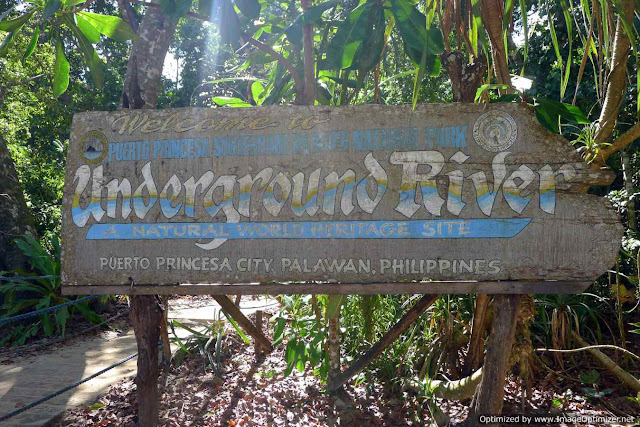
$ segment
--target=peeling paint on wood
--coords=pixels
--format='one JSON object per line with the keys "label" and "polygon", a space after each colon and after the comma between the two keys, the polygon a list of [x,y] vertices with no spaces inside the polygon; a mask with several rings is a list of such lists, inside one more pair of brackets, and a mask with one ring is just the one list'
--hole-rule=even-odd
{"label": "peeling paint on wood", "polygon": [[579,193],[586,186],[607,184],[614,176],[608,171],[593,172],[566,140],[541,128],[528,106],[517,104],[420,105],[413,114],[406,106],[296,107],[263,107],[247,109],[179,109],[81,113],[75,116],[70,142],[63,212],[63,284],[65,293],[107,293],[133,285],[137,293],[192,293],[195,288],[184,284],[218,283],[206,293],[288,293],[294,287],[317,293],[365,292],[368,283],[380,293],[417,292],[500,292],[501,287],[512,292],[534,292],[526,284],[533,281],[559,284],[558,292],[576,292],[614,264],[623,228],[615,212],[604,198]]}

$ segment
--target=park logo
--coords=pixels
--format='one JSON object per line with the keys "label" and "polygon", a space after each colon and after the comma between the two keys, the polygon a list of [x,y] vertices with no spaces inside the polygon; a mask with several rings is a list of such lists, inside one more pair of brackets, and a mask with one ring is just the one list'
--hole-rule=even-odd
{"label": "park logo", "polygon": [[478,145],[485,150],[493,152],[500,152],[506,150],[514,144],[517,136],[517,126],[515,120],[508,113],[498,110],[493,110],[480,116],[476,121],[473,128],[473,135],[475,140]]}
{"label": "park logo", "polygon": [[81,137],[79,146],[81,158],[88,164],[100,164],[107,154],[107,139],[104,134],[98,131],[91,131],[86,133]]}

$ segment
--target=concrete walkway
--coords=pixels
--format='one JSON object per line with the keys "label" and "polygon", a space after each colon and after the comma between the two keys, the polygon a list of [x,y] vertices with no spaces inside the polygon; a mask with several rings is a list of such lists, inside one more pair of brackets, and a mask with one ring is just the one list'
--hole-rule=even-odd
{"label": "concrete walkway", "polygon": [[[53,352],[49,352],[9,365],[0,365],[0,417],[91,375],[121,360],[137,351],[134,333],[129,330],[119,335],[113,332],[107,332],[100,337],[70,343]],[[87,407],[94,403],[108,391],[109,386],[124,378],[135,376],[137,357],[127,362],[77,387],[8,420],[0,423],[2,427],[42,426],[59,415],[67,409],[80,406]],[[169,318],[201,322],[210,322],[224,317],[220,312],[220,307],[212,300],[205,305],[195,308],[172,309],[170,303]],[[277,309],[278,305],[274,300],[251,300],[247,299],[241,302],[241,308],[246,316],[258,310]],[[176,331],[180,336],[186,331]]]}

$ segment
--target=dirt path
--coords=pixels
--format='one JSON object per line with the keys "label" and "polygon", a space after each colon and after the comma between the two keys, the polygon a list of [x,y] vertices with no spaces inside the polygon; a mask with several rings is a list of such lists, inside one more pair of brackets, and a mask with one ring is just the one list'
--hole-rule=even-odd
{"label": "dirt path", "polygon": [[[0,365],[0,417],[89,376],[137,352],[134,333],[130,328],[120,333],[108,331],[86,341],[75,341],[60,347],[54,351],[48,351],[29,358],[16,358],[13,364]],[[69,408],[89,406],[106,393],[111,385],[136,374],[136,357],[127,362],[71,390],[5,421],[0,423],[3,427],[24,426],[41,426],[57,417]],[[208,321],[217,320],[221,315],[219,306],[210,298],[192,300],[188,297],[170,301],[169,318],[196,321]],[[241,303],[241,308],[245,315],[274,307],[275,301],[262,299],[258,300],[246,298]]]}

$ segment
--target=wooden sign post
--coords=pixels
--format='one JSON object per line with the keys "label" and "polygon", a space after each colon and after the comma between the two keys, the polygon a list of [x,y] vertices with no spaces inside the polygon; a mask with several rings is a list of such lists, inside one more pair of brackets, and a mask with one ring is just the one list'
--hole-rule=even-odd
{"label": "wooden sign post", "polygon": [[609,171],[592,171],[567,141],[544,130],[526,104],[479,104],[419,105],[413,113],[407,106],[273,107],[242,109],[201,109],[133,110],[81,113],[74,117],[67,164],[63,214],[62,278],[64,294],[270,294],[483,293],[487,294],[578,293],[614,264],[623,230],[616,213],[604,199],[583,192],[589,185],[608,184],[614,177]]}

